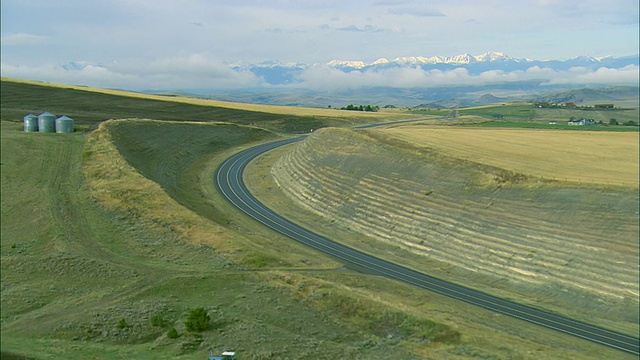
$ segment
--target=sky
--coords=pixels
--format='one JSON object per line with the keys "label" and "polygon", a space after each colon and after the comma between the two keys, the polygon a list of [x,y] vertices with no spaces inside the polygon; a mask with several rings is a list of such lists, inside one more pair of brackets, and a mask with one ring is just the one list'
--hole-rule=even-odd
{"label": "sky", "polygon": [[[157,88],[208,87],[243,87],[260,85],[260,79],[247,71],[233,70],[230,65],[273,61],[324,64],[331,60],[359,60],[370,62],[382,57],[390,59],[402,56],[452,56],[464,53],[476,55],[490,51],[502,52],[514,58],[565,60],[580,55],[620,57],[639,54],[639,6],[636,0],[348,0],[1,0],[1,68],[3,76],[95,86],[126,88],[152,87]],[[312,81],[314,74],[306,74],[305,81]],[[336,76],[336,81],[350,80]]]}

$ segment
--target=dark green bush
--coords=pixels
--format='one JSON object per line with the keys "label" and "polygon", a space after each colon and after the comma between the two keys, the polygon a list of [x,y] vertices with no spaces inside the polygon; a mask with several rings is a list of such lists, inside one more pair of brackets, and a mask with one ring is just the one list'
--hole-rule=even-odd
{"label": "dark green bush", "polygon": [[118,323],[117,325],[117,329],[121,330],[124,329],[131,327],[130,326],[126,321],[124,318],[121,318]]}
{"label": "dark green bush", "polygon": [[191,310],[185,322],[185,326],[188,331],[193,332],[199,332],[208,330],[211,326],[211,319],[205,309],[201,307]]}
{"label": "dark green bush", "polygon": [[179,337],[179,334],[175,328],[176,327],[172,327],[167,331],[166,336],[171,339],[175,339]]}

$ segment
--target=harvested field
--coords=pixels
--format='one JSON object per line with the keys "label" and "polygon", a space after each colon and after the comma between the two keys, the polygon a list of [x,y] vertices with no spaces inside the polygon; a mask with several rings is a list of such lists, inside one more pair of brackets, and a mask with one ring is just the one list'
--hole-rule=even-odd
{"label": "harvested field", "polygon": [[472,129],[464,128],[455,130],[420,126],[403,126],[395,128],[381,130],[385,135],[400,139],[418,147],[429,147],[456,157],[507,169],[513,172],[541,178],[582,183],[628,186],[638,188],[639,158],[639,138],[637,133],[609,132],[536,130],[514,129]]}
{"label": "harvested field", "polygon": [[[479,288],[606,326],[633,333],[638,330],[638,191],[621,188],[578,187],[559,182],[545,183],[513,175],[513,168],[501,168],[460,160],[438,152],[417,152],[413,145],[402,149],[394,138],[379,138],[392,130],[377,130],[365,132],[332,129],[320,131],[294,147],[277,161],[271,173],[281,190],[299,207],[320,217],[333,228],[333,236],[342,231],[342,238],[351,245],[460,283]],[[457,138],[452,134],[449,146],[453,149],[468,147],[463,134]],[[476,140],[473,144],[482,149],[493,148]],[[518,164],[514,159],[506,159],[501,165]],[[461,129],[455,129],[445,130],[455,134]],[[501,138],[512,138],[501,133]]]}

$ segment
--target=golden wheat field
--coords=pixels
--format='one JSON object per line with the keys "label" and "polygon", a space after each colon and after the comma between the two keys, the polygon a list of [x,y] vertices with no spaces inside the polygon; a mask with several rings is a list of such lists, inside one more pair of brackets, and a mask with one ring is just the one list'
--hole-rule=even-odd
{"label": "golden wheat field", "polygon": [[383,133],[408,142],[419,147],[430,147],[456,157],[495,166],[526,175],[548,179],[592,184],[615,185],[638,187],[639,163],[639,137],[637,133],[598,131],[565,131],[534,129],[494,129],[464,128],[448,129],[420,126],[405,126],[378,130]]}

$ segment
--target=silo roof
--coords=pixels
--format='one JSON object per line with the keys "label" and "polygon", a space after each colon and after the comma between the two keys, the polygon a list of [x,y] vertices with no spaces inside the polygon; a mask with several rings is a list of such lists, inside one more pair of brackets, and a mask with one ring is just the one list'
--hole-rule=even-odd
{"label": "silo roof", "polygon": [[67,116],[68,115],[64,115],[60,117],[56,120],[73,120],[73,119]]}
{"label": "silo roof", "polygon": [[47,111],[44,112],[38,116],[55,116],[55,115]]}

